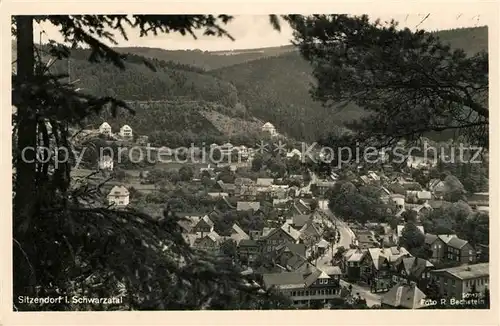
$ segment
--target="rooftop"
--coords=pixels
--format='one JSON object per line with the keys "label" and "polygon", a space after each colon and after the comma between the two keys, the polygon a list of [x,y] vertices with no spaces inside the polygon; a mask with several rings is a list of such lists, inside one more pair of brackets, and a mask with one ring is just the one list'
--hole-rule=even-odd
{"label": "rooftop", "polygon": [[464,280],[477,278],[482,277],[489,276],[489,263],[479,263],[481,264],[465,265],[455,267],[436,270],[432,273],[447,273],[452,275],[460,279]]}
{"label": "rooftop", "polygon": [[386,293],[382,296],[381,303],[394,307],[399,307],[411,309],[416,309],[424,307],[423,303],[426,296],[418,287],[410,285],[403,285],[397,284]]}

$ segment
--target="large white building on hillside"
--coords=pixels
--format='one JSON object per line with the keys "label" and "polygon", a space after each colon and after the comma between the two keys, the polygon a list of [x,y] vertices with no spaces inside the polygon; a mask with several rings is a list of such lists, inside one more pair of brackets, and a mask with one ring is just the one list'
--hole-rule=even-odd
{"label": "large white building on hillside", "polygon": [[125,125],[120,128],[120,135],[122,138],[126,138],[129,139],[133,138],[133,132],[131,127],[127,125]]}
{"label": "large white building on hillside", "polygon": [[109,193],[107,197],[109,204],[110,204],[116,207],[126,207],[129,203],[129,194],[130,196],[128,189],[123,186],[114,186]]}
{"label": "large white building on hillside", "polygon": [[101,124],[99,128],[99,133],[102,134],[110,136],[112,132],[112,129],[110,125],[106,122],[105,122]]}
{"label": "large white building on hillside", "polygon": [[269,122],[266,122],[262,127],[262,131],[265,132],[269,133],[272,136],[276,136],[277,134],[276,127],[275,129],[274,125]]}

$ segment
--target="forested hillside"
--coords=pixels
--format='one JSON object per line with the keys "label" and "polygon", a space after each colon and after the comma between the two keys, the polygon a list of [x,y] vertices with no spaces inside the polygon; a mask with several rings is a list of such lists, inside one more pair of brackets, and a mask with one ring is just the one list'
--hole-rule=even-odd
{"label": "forested hillside", "polygon": [[222,51],[212,52],[197,50],[168,50],[157,48],[133,47],[122,47],[116,49],[123,53],[130,53],[146,57],[167,61],[172,61],[206,70],[211,70],[242,63],[266,57],[279,55],[295,50],[294,46],[285,46],[281,47],[275,47],[258,49],[254,49],[230,51]]}
{"label": "forested hillside", "polygon": [[[162,139],[187,137],[183,132],[212,135],[226,135],[238,130],[246,133],[248,128],[254,130],[260,122],[270,121],[278,127],[279,132],[301,140],[314,141],[342,126],[344,122],[356,119],[363,113],[362,109],[351,104],[333,109],[324,108],[320,103],[313,101],[309,91],[314,80],[311,75],[311,67],[292,46],[274,47],[275,48],[211,52],[195,50],[183,51],[173,51],[151,48],[118,48],[120,52],[127,53],[127,69],[121,70],[108,63],[91,64],[86,61],[89,54],[86,50],[75,50],[72,54],[70,65],[71,80],[77,80],[82,91],[98,95],[111,95],[123,100],[169,100],[179,104],[160,105],[156,104],[150,108],[141,108],[137,126],[124,117],[133,128]],[[462,48],[470,54],[487,49],[487,27],[448,30],[435,33],[454,48]],[[54,70],[61,73],[68,72],[67,61],[62,60],[56,63]],[[157,68],[154,72],[144,64],[147,59]],[[233,118],[239,119],[233,124]],[[172,136],[167,133],[179,133]],[[203,110],[199,115],[196,110]]]}
{"label": "forested hillside", "polygon": [[[279,128],[287,131],[296,138],[314,140],[328,133],[344,122],[357,119],[364,111],[352,104],[331,109],[325,109],[309,95],[310,86],[314,81],[311,75],[311,66],[296,52],[291,52],[277,57],[265,58],[220,69],[210,72],[219,78],[233,83],[238,90],[238,96],[254,115],[273,122]],[[471,54],[488,49],[487,27],[479,27],[477,28],[466,28],[442,31],[435,34],[445,43],[449,43],[451,47],[464,49],[466,53]],[[447,133],[445,137],[451,137],[452,133]],[[444,136],[441,134],[432,136]]]}
{"label": "forested hillside", "polygon": [[[71,80],[76,82],[81,91],[100,96],[112,96],[128,102],[130,107],[136,111],[135,116],[125,113],[113,118],[110,114],[104,113],[89,120],[89,125],[96,128],[104,121],[109,122],[116,131],[123,124],[129,124],[137,134],[149,136],[152,145],[187,146],[193,142],[226,142],[232,137],[243,137],[242,133],[256,133],[261,123],[246,112],[246,107],[239,102],[237,91],[232,84],[209,75],[199,68],[173,62],[168,62],[156,59],[149,60],[137,55],[127,55],[126,69],[122,70],[108,63],[89,63],[87,59],[89,54],[85,49],[73,50],[69,64],[67,60],[58,60],[51,68],[54,73],[67,73],[69,68]],[[151,101],[151,103],[141,103],[144,101]],[[224,121],[223,125],[218,121]]]}
{"label": "forested hillside", "polygon": [[320,103],[313,101],[309,93],[310,86],[314,81],[311,75],[311,69],[308,63],[300,57],[298,53],[293,52],[276,57],[261,59],[213,71],[214,75],[221,79],[229,81],[235,85],[238,90],[239,97],[252,114],[264,120],[272,121],[278,129],[286,131],[298,139],[315,140],[341,125],[347,119],[354,119],[362,111],[358,108],[351,105],[341,108],[332,113],[330,109],[323,108]]}

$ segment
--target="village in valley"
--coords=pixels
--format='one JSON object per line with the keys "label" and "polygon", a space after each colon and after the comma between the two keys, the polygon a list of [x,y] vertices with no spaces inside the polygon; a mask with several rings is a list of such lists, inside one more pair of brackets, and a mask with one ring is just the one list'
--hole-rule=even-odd
{"label": "village in valley", "polygon": [[[99,139],[110,152],[103,155],[94,155],[103,148],[97,148],[72,172],[74,187],[83,179],[97,185],[110,206],[121,210],[137,209],[159,218],[168,211],[176,216],[185,241],[193,248],[214,256],[226,257],[241,268],[241,274],[254,279],[254,285],[266,290],[275,289],[290,299],[298,309],[375,308],[442,308],[458,305],[469,308],[480,307],[489,293],[488,244],[456,233],[427,216],[444,214],[445,209],[466,215],[465,220],[488,212],[488,193],[468,193],[447,176],[435,177],[439,163],[412,157],[400,167],[383,160],[377,165],[332,169],[325,173],[307,165],[300,147],[288,148],[280,153],[229,143],[208,145],[207,149],[219,151],[217,162],[194,162],[192,157],[202,157],[196,152],[181,162],[161,161],[130,163],[132,147],[144,148],[148,143],[148,137],[134,134],[131,126],[123,125],[116,134],[108,122],[103,122],[98,129],[81,131],[74,136],[81,149],[92,139]],[[346,187],[369,191],[373,205],[357,219],[357,208],[347,209],[333,202]],[[262,127],[262,139],[274,143],[282,137],[268,121]],[[130,158],[124,160],[114,152],[120,147],[129,148],[123,153]],[[169,147],[148,147],[156,156]],[[432,231],[425,228],[430,223],[434,223]],[[455,200],[458,191],[461,198]]]}
{"label": "village in valley", "polygon": [[489,118],[490,18],[471,13],[360,15],[342,14],[188,15],[11,15],[12,87],[12,190],[12,254],[11,311],[156,311],[239,310],[484,309],[484,317],[492,317],[490,306],[490,243],[490,195]]}

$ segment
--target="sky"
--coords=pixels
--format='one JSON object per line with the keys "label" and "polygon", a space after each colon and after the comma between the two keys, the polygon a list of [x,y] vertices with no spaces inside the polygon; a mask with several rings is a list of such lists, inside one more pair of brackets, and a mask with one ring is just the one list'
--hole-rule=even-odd
{"label": "sky", "polygon": [[[123,47],[127,46],[159,48],[171,50],[190,49],[199,49],[205,51],[218,51],[278,46],[290,44],[292,37],[292,29],[283,21],[281,32],[274,30],[271,26],[267,15],[236,15],[233,21],[226,26],[226,30],[234,37],[235,41],[225,38],[221,38],[199,35],[197,41],[191,36],[183,36],[177,33],[157,36],[139,37],[138,33],[130,29],[128,33],[129,41],[117,36],[118,46]],[[374,20],[379,17],[383,21],[389,21],[393,19],[399,22],[399,26],[414,29],[418,28],[430,31],[443,30],[461,27],[467,27],[482,26],[480,15],[455,13],[446,14],[440,11],[437,15],[431,13],[425,20],[426,14],[406,14],[369,17]],[[44,44],[49,38],[58,41],[62,41],[57,30],[53,25],[46,24],[41,26],[35,26],[35,41],[39,42],[41,29],[46,33],[41,36]]]}

